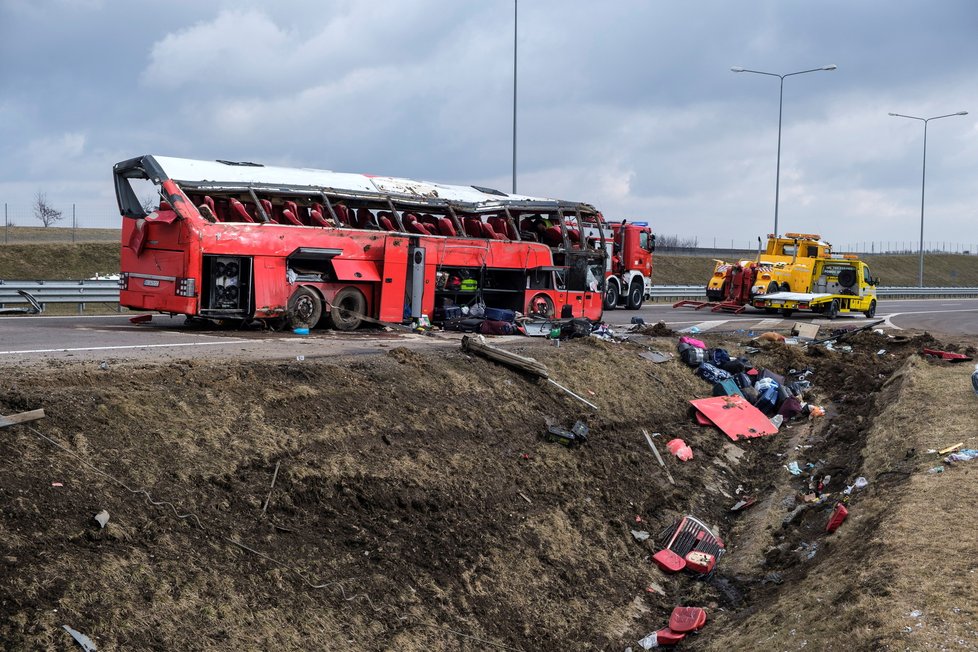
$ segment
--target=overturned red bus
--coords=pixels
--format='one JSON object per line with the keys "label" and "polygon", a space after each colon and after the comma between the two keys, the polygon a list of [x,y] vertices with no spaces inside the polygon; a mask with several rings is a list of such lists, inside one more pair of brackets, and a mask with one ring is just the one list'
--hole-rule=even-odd
{"label": "overturned red bus", "polygon": [[[313,327],[322,321],[339,330],[355,330],[363,321],[401,322],[424,315],[450,314],[453,308],[477,304],[546,319],[573,317],[601,318],[606,250],[602,215],[588,204],[510,195],[489,188],[438,184],[402,179],[224,161],[203,161],[146,155],[114,165],[115,189],[123,220],[120,301],[124,307],[210,319],[282,319],[290,327]],[[585,229],[599,238],[580,236]]]}

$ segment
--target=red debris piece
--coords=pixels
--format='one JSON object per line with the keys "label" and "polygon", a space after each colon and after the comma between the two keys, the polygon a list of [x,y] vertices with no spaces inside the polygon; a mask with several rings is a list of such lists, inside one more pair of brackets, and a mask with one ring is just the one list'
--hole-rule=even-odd
{"label": "red debris piece", "polygon": [[704,609],[697,607],[675,607],[670,617],[668,628],[674,632],[681,633],[687,633],[701,629],[705,624],[707,620],[707,614]]}
{"label": "red debris piece", "polygon": [[846,518],[848,514],[847,508],[841,503],[837,503],[833,512],[826,526],[826,532],[831,533],[837,530]]}
{"label": "red debris piece", "polygon": [[674,573],[683,570],[686,566],[686,561],[676,553],[669,549],[663,549],[654,554],[652,558],[655,563],[663,570],[670,573]]}
{"label": "red debris piece", "polygon": [[685,638],[686,634],[677,632],[668,627],[655,631],[657,645],[675,645],[682,641]]}
{"label": "red debris piece", "polygon": [[926,348],[922,348],[922,354],[928,356],[937,357],[950,362],[959,362],[972,361],[973,358],[963,354]]}
{"label": "red debris piece", "polygon": [[130,317],[129,321],[134,324],[138,324],[149,323],[152,319],[152,315],[148,314],[143,314],[145,315],[141,315]]}
{"label": "red debris piece", "polygon": [[779,431],[764,414],[740,395],[731,395],[691,400],[690,402],[698,412],[702,414],[734,441],[775,434]]}
{"label": "red debris piece", "polygon": [[685,556],[686,567],[695,572],[702,574],[706,574],[713,570],[716,562],[715,556],[701,551],[691,551]]}

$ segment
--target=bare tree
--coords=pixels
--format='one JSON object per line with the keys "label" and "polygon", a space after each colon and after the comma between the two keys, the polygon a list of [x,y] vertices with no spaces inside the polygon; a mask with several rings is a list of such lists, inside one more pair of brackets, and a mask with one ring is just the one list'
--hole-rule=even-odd
{"label": "bare tree", "polygon": [[33,209],[35,217],[41,222],[44,227],[49,227],[64,218],[63,212],[54,208],[48,201],[45,193],[39,190],[36,194]]}

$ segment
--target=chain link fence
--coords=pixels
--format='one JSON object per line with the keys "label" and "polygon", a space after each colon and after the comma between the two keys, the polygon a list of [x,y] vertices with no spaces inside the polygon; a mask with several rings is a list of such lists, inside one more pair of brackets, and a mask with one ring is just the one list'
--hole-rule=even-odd
{"label": "chain link fence", "polygon": [[5,244],[108,242],[118,242],[120,237],[118,209],[113,205],[107,206],[85,205],[74,204],[54,207],[59,215],[49,226],[42,225],[33,205],[13,204],[3,203],[0,217],[3,221],[0,231],[0,243]]}

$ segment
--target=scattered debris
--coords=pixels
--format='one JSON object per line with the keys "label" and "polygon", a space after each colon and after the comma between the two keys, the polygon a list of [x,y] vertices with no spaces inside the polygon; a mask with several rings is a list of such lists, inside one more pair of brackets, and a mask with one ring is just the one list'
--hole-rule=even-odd
{"label": "scattered debris", "polygon": [[275,467],[267,496],[262,508],[262,514],[265,514],[272,495],[279,470],[280,466],[281,460],[278,460]]}
{"label": "scattered debris", "polygon": [[[925,357],[939,358],[940,359],[951,362],[960,362],[973,361],[972,357],[963,354],[935,349],[923,348],[921,352]],[[978,371],[978,367],[976,367],[976,371]]]}
{"label": "scattered debris", "polygon": [[809,323],[796,322],[791,330],[791,334],[806,339],[816,339],[820,327],[818,325]]}
{"label": "scattered debris", "polygon": [[530,498],[526,496],[523,492],[517,492],[518,495],[529,504],[533,504]]}
{"label": "scattered debris", "polygon": [[831,533],[835,532],[841,525],[848,515],[848,509],[841,503],[837,503],[832,513],[826,526],[826,532]]}
{"label": "scattered debris", "polygon": [[705,626],[707,619],[707,614],[704,609],[697,607],[675,607],[670,616],[668,626],[664,628],[651,633],[637,642],[645,651],[665,645],[675,645],[682,641],[688,633],[695,632]]}
{"label": "scattered debris", "polygon": [[942,466],[938,466],[928,469],[928,473],[933,474],[939,474],[944,472],[944,467]]}
{"label": "scattered debris", "polygon": [[731,507],[730,511],[735,512],[742,511],[756,504],[756,498],[748,496],[746,496],[740,500]]}
{"label": "scattered debris", "polygon": [[756,337],[755,339],[760,342],[777,343],[781,343],[785,342],[785,337],[778,333],[772,331],[768,331]]}
{"label": "scattered debris", "polygon": [[802,471],[797,461],[793,461],[784,467],[793,475],[796,476],[800,475]]}
{"label": "scattered debris", "polygon": [[139,324],[150,323],[152,319],[152,314],[144,314],[135,316],[129,318],[129,321],[134,324]]}
{"label": "scattered debris", "polygon": [[971,379],[972,385],[974,390],[977,395],[978,393],[978,365],[976,365],[975,370],[972,374]]}
{"label": "scattered debris", "polygon": [[673,354],[669,353],[654,351],[644,351],[639,353],[639,356],[654,363],[664,363],[673,359]]}
{"label": "scattered debris", "polygon": [[[673,485],[677,484],[669,471],[666,467],[663,459],[657,449],[652,439],[649,435],[647,431],[643,429],[642,431],[644,435],[660,466],[665,472],[669,481]],[[657,435],[660,433],[654,433]]]}
{"label": "scattered debris", "polygon": [[959,442],[959,443],[946,447],[936,452],[940,455],[945,455],[954,451],[964,446],[964,442]]}
{"label": "scattered debris", "polygon": [[100,525],[100,529],[104,529],[110,518],[108,511],[103,509],[94,516],[94,520]]}
{"label": "scattered debris", "polygon": [[89,637],[66,625],[62,625],[63,629],[71,635],[74,639],[82,648],[86,652],[96,652],[97,649],[93,641]]}
{"label": "scattered debris", "polygon": [[723,542],[702,522],[691,516],[686,516],[665,530],[659,540],[669,539],[666,545],[653,556],[653,560],[659,567],[668,572],[677,572],[687,568],[703,575],[710,573],[725,549]]}
{"label": "scattered debris", "polygon": [[547,431],[544,436],[547,441],[558,443],[570,448],[586,443],[589,430],[586,424],[579,420],[574,425],[569,431],[556,424],[554,420],[546,418]]}
{"label": "scattered debris", "polygon": [[693,458],[693,450],[687,445],[685,441],[679,438],[677,438],[668,442],[666,446],[668,451],[684,462]]}
{"label": "scattered debris", "polygon": [[45,414],[43,409],[39,409],[12,415],[0,415],[0,428],[3,428],[22,423],[33,421],[39,419],[44,418]]}
{"label": "scattered debris", "polygon": [[860,490],[864,488],[869,484],[868,480],[864,477],[860,476],[861,477],[857,477],[853,484],[847,487],[843,492],[845,495],[849,495],[855,490]]}
{"label": "scattered debris", "polygon": [[750,438],[776,434],[778,430],[761,411],[749,403],[743,396],[733,395],[690,400],[695,409],[727,435],[733,441]]}
{"label": "scattered debris", "polygon": [[650,538],[650,533],[646,531],[641,531],[632,529],[631,532],[632,536],[636,539],[636,541],[642,542]]}
{"label": "scattered debris", "polygon": [[52,487],[59,488],[64,486],[65,485],[61,482],[52,482],[51,485]]}
{"label": "scattered debris", "polygon": [[978,450],[972,449],[965,449],[957,451],[944,458],[945,463],[950,464],[954,462],[958,462],[971,461],[978,458]]}

